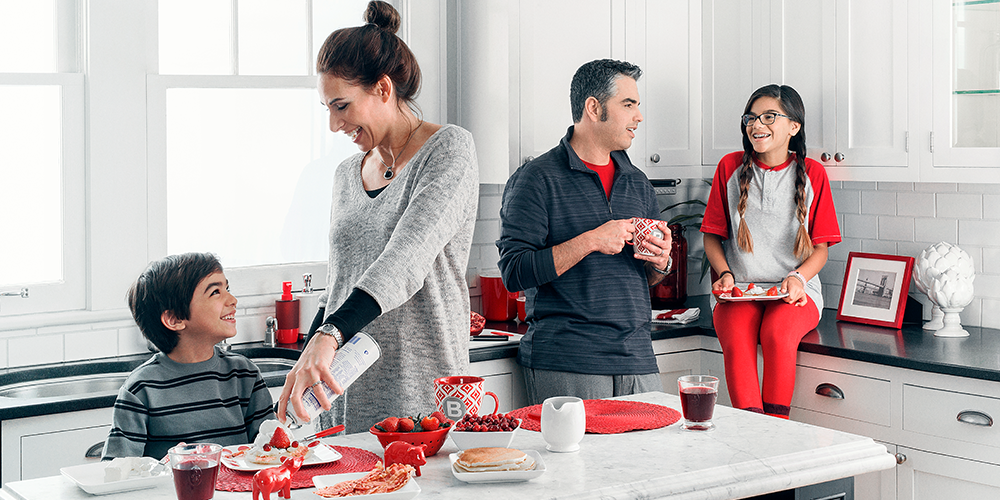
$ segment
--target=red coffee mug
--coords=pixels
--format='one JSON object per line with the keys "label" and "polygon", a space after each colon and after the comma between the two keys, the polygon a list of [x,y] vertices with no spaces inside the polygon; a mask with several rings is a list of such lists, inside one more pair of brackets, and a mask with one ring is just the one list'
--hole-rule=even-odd
{"label": "red coffee mug", "polygon": [[434,379],[436,408],[452,420],[460,420],[467,412],[478,416],[484,394],[490,396],[494,402],[493,414],[497,413],[499,406],[498,397],[494,393],[483,390],[484,378],[474,376],[451,376]]}
{"label": "red coffee mug", "polygon": [[480,276],[480,281],[483,315],[487,320],[494,321],[510,321],[517,315],[517,293],[508,292],[497,271],[496,275],[489,273]]}

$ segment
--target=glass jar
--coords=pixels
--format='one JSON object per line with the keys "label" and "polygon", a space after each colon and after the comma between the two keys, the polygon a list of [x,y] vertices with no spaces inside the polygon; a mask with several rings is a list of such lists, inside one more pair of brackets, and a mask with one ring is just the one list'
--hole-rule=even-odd
{"label": "glass jar", "polygon": [[650,296],[652,309],[662,310],[667,309],[674,309],[683,307],[687,297],[687,263],[688,247],[687,242],[683,234],[685,228],[680,224],[674,224],[667,227],[671,230],[672,243],[670,254],[672,261],[672,266],[669,273],[656,285],[650,288]]}

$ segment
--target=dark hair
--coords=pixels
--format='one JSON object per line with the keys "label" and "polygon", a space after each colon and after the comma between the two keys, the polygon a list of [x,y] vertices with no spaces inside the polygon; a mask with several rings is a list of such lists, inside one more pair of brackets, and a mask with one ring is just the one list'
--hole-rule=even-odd
{"label": "dark hair", "polygon": [[601,121],[607,120],[606,103],[617,91],[617,79],[622,76],[626,76],[638,81],[643,71],[637,66],[627,62],[608,59],[601,59],[586,63],[577,70],[571,82],[570,93],[570,100],[573,122],[578,123],[582,120],[585,102],[590,97],[597,99],[602,108]]}
{"label": "dark hair", "polygon": [[[794,246],[794,254],[804,261],[812,252],[812,244],[804,224],[808,213],[805,196],[805,186],[806,135],[805,108],[800,96],[791,86],[771,84],[758,89],[750,96],[743,113],[748,114],[756,100],[762,97],[770,97],[777,100],[783,113],[792,121],[800,125],[798,132],[789,139],[789,151],[795,155],[797,177],[795,197],[797,217],[800,225]],[[740,121],[744,152],[739,176],[740,198],[737,209],[741,217],[737,234],[737,243],[743,251],[753,253],[753,241],[743,216],[747,205],[747,190],[753,174],[751,169],[754,156],[754,150],[745,125]]]}
{"label": "dark hair", "polygon": [[364,15],[365,25],[339,29],[330,34],[318,52],[316,69],[317,73],[335,76],[370,89],[386,74],[395,85],[397,100],[416,110],[415,99],[420,90],[421,78],[420,68],[414,55],[404,42],[395,35],[400,25],[400,15],[391,5],[383,1],[373,0],[368,5]]}
{"label": "dark hair", "polygon": [[133,317],[144,337],[164,353],[170,353],[177,345],[179,338],[176,332],[167,328],[162,322],[161,317],[164,311],[172,311],[177,318],[183,320],[190,319],[190,305],[199,282],[213,273],[222,271],[222,265],[215,255],[207,253],[186,253],[178,255],[172,255],[151,263],[130,287],[126,298]]}

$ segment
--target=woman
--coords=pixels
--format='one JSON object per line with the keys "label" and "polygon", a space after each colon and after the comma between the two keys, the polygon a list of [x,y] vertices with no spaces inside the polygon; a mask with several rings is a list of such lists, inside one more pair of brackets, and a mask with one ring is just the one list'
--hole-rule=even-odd
{"label": "woman", "polygon": [[[312,329],[314,333],[288,376],[278,403],[278,417],[284,419],[289,400],[298,415],[308,420],[300,401],[303,392],[322,380],[339,394],[341,390],[328,369],[338,347],[362,329],[381,345],[381,358],[352,385],[351,391],[336,399],[332,422],[322,424],[345,423],[347,433],[362,432],[386,416],[428,413],[434,409],[433,381],[436,377],[468,373],[469,295],[465,278],[478,204],[478,166],[471,134],[457,126],[432,124],[417,117],[414,100],[420,85],[420,69],[411,51],[395,34],[400,22],[399,13],[386,2],[372,1],[365,12],[366,26],[339,29],[329,36],[318,54],[319,94],[330,115],[330,130],[347,134],[362,151],[342,162],[336,170],[331,215],[328,286]],[[320,403],[328,410],[326,398],[316,390]]]}
{"label": "woman", "polygon": [[[823,306],[822,289],[818,274],[827,261],[828,247],[841,240],[827,175],[821,164],[806,157],[804,106],[798,93],[789,86],[768,85],[755,91],[748,101],[741,121],[744,151],[729,154],[720,161],[714,179],[702,226],[706,254],[719,279],[713,283],[713,291],[731,291],[734,286],[744,287],[751,282],[765,288],[776,286],[789,296],[777,301],[730,301],[720,298],[713,312],[713,321],[723,350],[727,383],[733,407],[787,418],[794,386],[797,347],[803,336],[817,326]],[[758,384],[757,363],[757,341],[763,349],[764,369],[762,386]]]}

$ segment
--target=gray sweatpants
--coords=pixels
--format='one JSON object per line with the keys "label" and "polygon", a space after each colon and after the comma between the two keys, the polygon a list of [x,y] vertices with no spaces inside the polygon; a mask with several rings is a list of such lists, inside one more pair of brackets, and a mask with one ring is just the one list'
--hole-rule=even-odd
{"label": "gray sweatpants", "polygon": [[524,367],[527,400],[529,405],[542,404],[548,397],[563,396],[574,396],[583,399],[600,399],[656,391],[663,392],[663,386],[658,373],[638,375],[600,375],[533,369]]}

